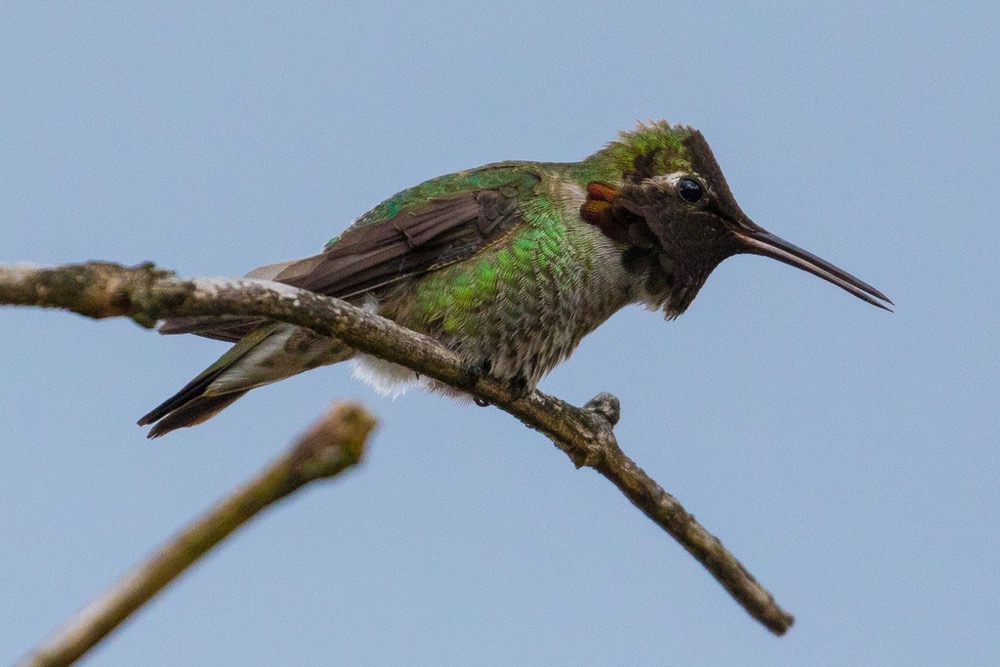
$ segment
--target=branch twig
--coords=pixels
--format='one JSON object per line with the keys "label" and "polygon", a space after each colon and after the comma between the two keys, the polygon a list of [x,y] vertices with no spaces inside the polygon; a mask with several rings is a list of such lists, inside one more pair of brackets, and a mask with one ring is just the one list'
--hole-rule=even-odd
{"label": "branch twig", "polygon": [[547,435],[579,467],[590,466],[614,483],[631,502],[684,546],[755,619],[780,636],[794,621],[731,553],[619,448],[612,429],[618,418],[618,400],[607,393],[596,396],[582,410],[538,391],[519,399],[506,386],[490,377],[481,377],[464,366],[456,355],[432,339],[338,300],[273,282],[244,279],[181,279],[150,264],[131,267],[99,262],[58,267],[0,266],[0,304],[25,305],[67,309],[93,318],[128,317],[148,328],[164,317],[219,315],[226,314],[264,317],[305,327],[323,335],[338,337],[352,347],[399,364],[485,400],[515,416],[526,425]]}
{"label": "branch twig", "polygon": [[357,464],[363,453],[367,437],[376,424],[374,418],[357,403],[344,403],[334,406],[305,433],[300,436],[288,452],[276,460],[255,478],[240,488],[176,536],[145,561],[126,574],[72,618],[48,640],[20,663],[21,667],[54,667],[72,664],[208,551],[259,512],[315,480],[332,477]]}

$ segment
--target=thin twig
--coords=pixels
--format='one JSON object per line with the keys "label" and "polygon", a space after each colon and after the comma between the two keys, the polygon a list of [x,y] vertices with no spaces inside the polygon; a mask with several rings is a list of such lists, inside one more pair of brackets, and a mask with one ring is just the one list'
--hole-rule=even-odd
{"label": "thin twig", "polygon": [[178,534],[145,561],[126,574],[72,618],[48,640],[22,661],[21,667],[54,667],[72,664],[202,556],[256,514],[315,480],[332,477],[357,464],[363,454],[367,437],[376,424],[374,418],[359,404],[347,402],[334,406],[292,445],[289,451],[276,460],[263,471]]}
{"label": "thin twig", "polygon": [[338,337],[352,347],[399,364],[486,401],[510,413],[531,428],[544,433],[579,466],[592,467],[615,484],[629,500],[683,545],[753,617],[779,636],[789,629],[794,620],[723,545],[621,451],[612,431],[618,414],[617,399],[602,393],[581,409],[538,391],[520,399],[495,378],[481,376],[464,366],[455,354],[431,338],[402,328],[390,321],[335,299],[274,282],[245,279],[213,278],[180,279],[150,264],[130,268],[110,263],[92,262],[51,268],[0,265],[0,304],[26,305],[68,309],[93,318],[127,316],[146,328],[165,317],[224,315],[259,316],[302,326],[322,335]]}

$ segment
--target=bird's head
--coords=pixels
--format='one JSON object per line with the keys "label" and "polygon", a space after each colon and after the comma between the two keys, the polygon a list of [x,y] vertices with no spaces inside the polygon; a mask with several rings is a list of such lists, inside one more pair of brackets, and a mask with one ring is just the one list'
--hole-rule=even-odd
{"label": "bird's head", "polygon": [[889,299],[878,290],[835,266],[759,227],[740,209],[706,140],[700,132],[687,126],[672,126],[659,120],[622,135],[587,161],[598,166],[599,179],[588,182],[586,202],[581,206],[581,217],[623,246],[622,262],[627,270],[643,280],[645,303],[656,308],[663,308],[669,318],[676,317],[688,307],[712,271],[726,258],[743,252],[770,257],[823,278],[867,302],[888,310]]}

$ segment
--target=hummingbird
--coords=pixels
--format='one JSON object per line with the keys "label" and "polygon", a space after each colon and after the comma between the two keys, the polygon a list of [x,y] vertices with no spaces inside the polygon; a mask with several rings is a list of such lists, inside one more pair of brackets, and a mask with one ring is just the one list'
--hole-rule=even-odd
{"label": "hummingbird", "polygon": [[[474,371],[493,375],[522,396],[532,391],[542,377],[571,354],[583,338],[624,306],[639,303],[672,319],[685,312],[715,267],[732,255],[747,253],[770,257],[813,274],[878,307],[889,310],[893,302],[869,284],[758,226],[740,209],[703,134],[692,127],[657,121],[639,124],[582,161],[569,163],[515,161],[501,162],[432,179],[394,195],[363,215],[315,256],[258,267],[246,276],[272,280],[344,300],[432,337],[457,354]],[[417,378],[412,371],[354,350],[342,342],[293,325],[249,317],[226,316],[166,319],[158,329],[165,334],[191,333],[236,344],[177,393],[140,419],[139,425],[152,425],[151,438],[207,420],[251,390],[317,367],[355,359],[355,373],[384,393],[398,393]],[[457,395],[459,391],[430,382],[430,388]]]}

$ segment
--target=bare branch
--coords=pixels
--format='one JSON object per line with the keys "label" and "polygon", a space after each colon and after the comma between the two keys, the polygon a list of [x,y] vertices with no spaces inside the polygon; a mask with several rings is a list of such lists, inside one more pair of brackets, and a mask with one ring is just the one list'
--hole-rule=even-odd
{"label": "bare branch", "polygon": [[243,279],[180,279],[149,264],[130,268],[115,264],[93,262],[52,268],[21,266],[0,266],[0,303],[62,308],[95,318],[123,316],[150,328],[160,318],[230,314],[264,317],[306,327],[320,334],[339,338],[354,348],[391,361],[466,392],[512,414],[529,427],[544,433],[578,466],[592,467],[615,484],[632,503],[683,545],[753,617],[780,636],[792,625],[793,619],[718,540],[706,530],[671,496],[620,450],[612,430],[618,414],[618,400],[602,393],[581,409],[538,391],[519,399],[503,383],[465,368],[456,355],[429,337],[401,328],[392,322],[335,299],[272,282]]}
{"label": "bare branch", "polygon": [[252,480],[233,493],[163,546],[147,560],[126,574],[76,615],[50,639],[22,661],[21,667],[54,667],[72,664],[202,556],[259,512],[315,480],[332,477],[357,464],[362,456],[368,435],[375,426],[375,419],[357,403],[342,403],[333,407],[292,445],[290,450]]}

